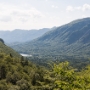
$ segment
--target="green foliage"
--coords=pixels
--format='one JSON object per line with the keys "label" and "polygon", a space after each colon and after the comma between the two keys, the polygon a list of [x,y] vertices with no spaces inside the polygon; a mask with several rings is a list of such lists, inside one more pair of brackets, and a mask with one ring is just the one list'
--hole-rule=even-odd
{"label": "green foliage", "polygon": [[8,88],[7,84],[5,80],[0,80],[0,90],[8,90]]}
{"label": "green foliage", "polygon": [[57,89],[66,90],[70,90],[75,89],[75,85],[74,82],[76,81],[76,77],[75,74],[74,69],[73,69],[70,67],[68,62],[63,62],[57,65],[55,63],[54,68],[54,70],[53,70],[55,74],[56,79],[55,80],[55,86],[56,84],[55,88]]}
{"label": "green foliage", "polygon": [[16,58],[12,57],[9,55],[4,54],[0,54],[0,90],[35,90],[33,89],[38,88],[42,86],[43,86],[44,80],[44,74],[46,73],[45,70],[47,70],[42,67],[41,69],[38,65],[38,67],[27,60],[26,61],[24,57],[22,58],[23,57],[19,58]]}
{"label": "green foliage", "polygon": [[30,90],[30,86],[28,82],[26,80],[22,79],[18,81],[17,80],[17,84],[20,88],[20,90]]}
{"label": "green foliage", "polygon": [[4,54],[0,54],[0,90],[86,90],[90,89],[90,67],[89,65],[84,69],[81,71],[79,71],[73,68],[69,65],[69,62],[55,63],[51,64],[51,68],[47,69],[44,67],[38,66],[37,64],[37,66],[29,61],[25,60],[25,58],[24,57],[18,58],[12,58],[11,56]]}
{"label": "green foliage", "polygon": [[12,49],[1,42],[0,43],[0,53],[4,53],[12,57],[20,57],[19,53],[18,53]]}

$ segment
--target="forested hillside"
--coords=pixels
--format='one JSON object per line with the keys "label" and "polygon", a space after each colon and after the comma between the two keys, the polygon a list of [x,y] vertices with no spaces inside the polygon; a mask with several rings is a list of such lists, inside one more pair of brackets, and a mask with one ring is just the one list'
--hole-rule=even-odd
{"label": "forested hillside", "polygon": [[71,22],[65,25],[59,27],[54,30],[53,30],[49,32],[48,32],[41,37],[37,39],[30,42],[25,43],[12,46],[12,48],[19,52],[26,53],[33,55],[46,56],[58,56],[79,57],[87,58],[88,57],[89,59],[90,55],[90,18],[85,18],[83,19],[79,19]]}
{"label": "forested hillside", "polygon": [[5,45],[3,39],[0,39],[0,90],[86,90],[90,89],[90,65],[88,65],[84,68],[79,70],[78,68],[74,68],[69,65],[69,62],[65,61],[60,63],[58,62],[48,62],[46,67],[35,64],[34,64],[27,59],[29,58],[21,56],[12,49]]}
{"label": "forested hillside", "polygon": [[11,55],[13,57],[20,57],[20,54],[15,51],[6,45],[5,46],[4,40],[0,38],[0,53],[6,53],[4,54]]}
{"label": "forested hillside", "polygon": [[86,90],[90,89],[90,66],[87,66],[84,70],[80,71],[78,71],[78,70],[71,67],[68,62],[56,63],[57,64],[53,63],[55,64],[50,64],[50,68],[46,69],[45,67],[37,66],[29,61],[22,57],[20,58],[14,57],[14,58],[9,56],[9,55],[4,54],[0,54],[0,90]]}

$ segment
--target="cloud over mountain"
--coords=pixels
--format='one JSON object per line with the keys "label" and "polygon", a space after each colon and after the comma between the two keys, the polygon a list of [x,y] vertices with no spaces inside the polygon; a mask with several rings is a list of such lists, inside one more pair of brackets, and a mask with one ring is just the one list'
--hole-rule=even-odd
{"label": "cloud over mountain", "polygon": [[67,6],[66,11],[69,12],[77,10],[85,11],[90,10],[90,4],[85,4],[82,6],[75,7],[71,6]]}
{"label": "cloud over mountain", "polygon": [[[17,18],[18,21],[23,21],[20,19],[27,20],[28,20],[32,18],[41,18],[45,16],[41,13],[41,12],[36,9],[32,7],[31,7],[28,9],[26,9],[22,7],[18,7],[11,5],[5,4],[1,3],[3,4],[0,4],[1,9],[0,12],[0,17],[1,17],[0,21],[3,22],[1,21],[6,21],[6,22],[10,20],[11,22],[11,18],[14,22]],[[3,16],[4,16],[4,17],[3,18]]]}

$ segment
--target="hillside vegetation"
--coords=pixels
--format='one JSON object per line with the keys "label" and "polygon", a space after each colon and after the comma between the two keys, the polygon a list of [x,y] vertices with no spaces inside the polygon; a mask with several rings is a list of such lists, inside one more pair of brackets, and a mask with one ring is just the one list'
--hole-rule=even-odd
{"label": "hillside vegetation", "polygon": [[15,51],[6,45],[4,44],[4,40],[0,38],[0,53],[4,53],[8,55],[11,55],[13,57],[20,57],[20,54]]}
{"label": "hillside vegetation", "polygon": [[86,90],[90,89],[90,66],[88,66],[83,70],[80,72],[79,73],[77,69],[72,69],[74,68],[70,67],[68,62],[64,62],[57,64],[58,63],[54,64],[51,64],[51,67],[49,69],[45,69],[44,67],[37,66],[32,63],[29,61],[24,59],[23,57],[19,58],[13,58],[8,55],[4,54],[0,54],[0,90]]}
{"label": "hillside vegetation", "polygon": [[13,50],[4,44],[4,43],[3,39],[0,39],[0,90],[86,90],[90,89],[90,65],[88,65],[82,70],[78,70],[76,67],[75,69],[68,64],[70,63],[66,61],[64,62],[59,63],[57,62],[47,63],[48,65],[48,67],[44,67],[39,65],[34,64],[27,59],[29,58],[21,56]]}

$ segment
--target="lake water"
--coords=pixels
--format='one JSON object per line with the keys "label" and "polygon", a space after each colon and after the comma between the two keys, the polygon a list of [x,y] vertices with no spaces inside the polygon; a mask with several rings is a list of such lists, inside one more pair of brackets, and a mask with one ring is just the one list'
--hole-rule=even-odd
{"label": "lake water", "polygon": [[27,57],[32,57],[32,55],[20,53],[22,56]]}

